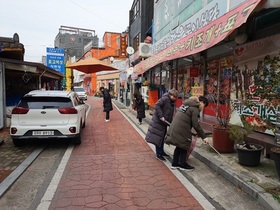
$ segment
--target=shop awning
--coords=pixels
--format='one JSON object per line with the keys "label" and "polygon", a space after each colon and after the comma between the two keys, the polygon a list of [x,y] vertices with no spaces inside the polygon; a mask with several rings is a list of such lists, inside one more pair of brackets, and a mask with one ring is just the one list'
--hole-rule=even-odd
{"label": "shop awning", "polygon": [[176,42],[172,45],[160,52],[152,56],[141,62],[134,67],[134,72],[137,74],[141,74],[160,63],[165,61],[172,60],[194,54],[210,48],[224,39],[229,35],[237,28],[247,21],[247,19],[261,1],[262,0],[253,0],[251,1],[247,1],[214,21],[205,26],[201,28],[195,32]]}
{"label": "shop awning", "polygon": [[5,69],[10,70],[17,71],[23,73],[31,73],[40,76],[54,79],[58,80],[62,80],[64,76],[63,74],[53,69],[48,67],[41,63],[29,62],[11,59],[4,58],[0,58],[0,62],[3,62],[5,65]]}

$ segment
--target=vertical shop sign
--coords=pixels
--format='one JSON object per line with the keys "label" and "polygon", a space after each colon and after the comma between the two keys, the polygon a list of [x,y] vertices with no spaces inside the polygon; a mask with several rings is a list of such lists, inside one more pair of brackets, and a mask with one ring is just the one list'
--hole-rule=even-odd
{"label": "vertical shop sign", "polygon": [[47,65],[48,67],[53,69],[63,74],[65,74],[65,70],[64,55],[64,49],[58,48],[46,48],[47,56]]}
{"label": "vertical shop sign", "polygon": [[0,128],[1,130],[4,126],[4,114],[6,110],[5,109],[6,105],[5,100],[6,97],[4,96],[5,92],[4,93],[5,82],[4,67],[4,63],[0,62]]}
{"label": "vertical shop sign", "polygon": [[121,53],[120,51],[120,57],[127,57],[126,49],[127,47],[127,35],[124,33],[121,34],[121,40],[120,49]]}

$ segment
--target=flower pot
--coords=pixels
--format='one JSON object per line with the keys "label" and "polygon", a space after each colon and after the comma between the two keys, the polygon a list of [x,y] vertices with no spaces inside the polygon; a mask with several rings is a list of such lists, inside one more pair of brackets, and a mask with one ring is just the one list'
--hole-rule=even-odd
{"label": "flower pot", "polygon": [[262,150],[265,148],[261,145],[253,144],[249,144],[256,147],[256,149],[251,149],[241,148],[237,146],[236,147],[237,154],[239,162],[239,164],[246,166],[258,166],[260,162]]}
{"label": "flower pot", "polygon": [[280,148],[276,147],[272,148],[271,149],[273,155],[272,157],[275,163],[275,165],[277,173],[279,180],[280,182]]}
{"label": "flower pot", "polygon": [[234,141],[232,141],[229,137],[228,129],[220,128],[216,126],[214,126],[213,129],[213,146],[218,152],[223,153],[230,153],[234,152]]}

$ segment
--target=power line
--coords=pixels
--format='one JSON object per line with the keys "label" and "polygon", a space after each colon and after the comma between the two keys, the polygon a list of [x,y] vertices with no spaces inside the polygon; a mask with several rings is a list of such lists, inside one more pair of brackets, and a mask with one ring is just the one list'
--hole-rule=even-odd
{"label": "power line", "polygon": [[86,8],[83,7],[77,3],[71,0],[69,0],[69,1],[77,6],[83,10],[88,12],[89,13],[98,17],[104,21],[110,24],[111,25],[117,25],[121,27],[123,27],[119,25],[114,23],[115,24],[112,24],[112,20],[108,21],[110,20],[107,20],[104,18],[94,13]]}

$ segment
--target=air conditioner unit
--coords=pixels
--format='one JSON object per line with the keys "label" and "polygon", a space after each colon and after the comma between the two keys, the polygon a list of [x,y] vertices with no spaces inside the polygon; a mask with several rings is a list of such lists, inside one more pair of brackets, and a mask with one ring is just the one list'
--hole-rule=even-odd
{"label": "air conditioner unit", "polygon": [[150,57],[151,55],[151,44],[145,43],[140,43],[139,48],[139,56],[146,58],[146,57]]}

